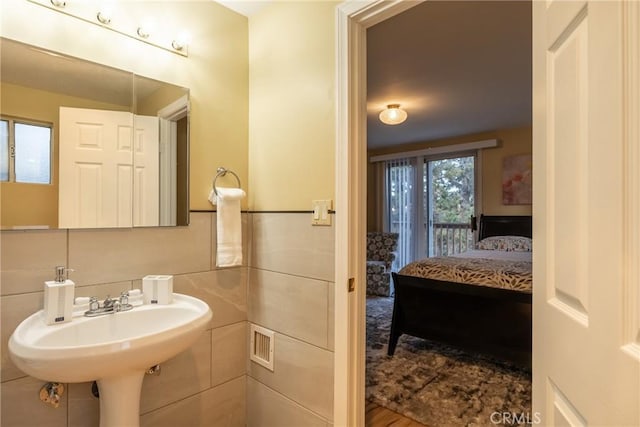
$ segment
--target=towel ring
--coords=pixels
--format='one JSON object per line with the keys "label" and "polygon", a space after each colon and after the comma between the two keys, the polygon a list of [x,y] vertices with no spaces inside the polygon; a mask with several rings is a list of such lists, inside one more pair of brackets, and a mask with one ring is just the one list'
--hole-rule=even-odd
{"label": "towel ring", "polygon": [[223,177],[228,173],[232,174],[235,178],[237,180],[238,188],[241,188],[241,182],[237,174],[234,172],[223,167],[218,167],[216,176],[215,177],[212,184],[213,190],[215,195],[218,196],[217,190],[216,187],[216,182],[219,177]]}

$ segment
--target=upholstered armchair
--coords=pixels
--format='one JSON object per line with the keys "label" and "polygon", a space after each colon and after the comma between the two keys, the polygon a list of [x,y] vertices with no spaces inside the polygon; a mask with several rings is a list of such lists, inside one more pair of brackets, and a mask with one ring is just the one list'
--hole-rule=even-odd
{"label": "upholstered armchair", "polygon": [[376,232],[369,232],[367,235],[367,260],[366,264],[367,282],[367,295],[391,296],[391,265],[395,258],[395,252],[397,248],[398,238],[398,233]]}

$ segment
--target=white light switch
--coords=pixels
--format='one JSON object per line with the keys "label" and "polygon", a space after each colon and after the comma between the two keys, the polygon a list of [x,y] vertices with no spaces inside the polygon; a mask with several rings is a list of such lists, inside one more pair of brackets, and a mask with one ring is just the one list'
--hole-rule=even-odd
{"label": "white light switch", "polygon": [[312,221],[312,225],[331,225],[331,216],[329,212],[331,208],[332,202],[331,200],[313,200],[312,203],[313,210]]}

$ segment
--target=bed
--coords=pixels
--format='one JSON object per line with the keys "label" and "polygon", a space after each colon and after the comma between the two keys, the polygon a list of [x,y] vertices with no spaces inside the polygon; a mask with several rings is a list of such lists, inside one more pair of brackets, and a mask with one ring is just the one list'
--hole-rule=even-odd
{"label": "bed", "polygon": [[[473,284],[443,279],[445,277],[419,271],[410,264],[392,275],[395,289],[394,307],[387,355],[393,356],[399,337],[404,334],[446,343],[468,351],[482,353],[527,367],[531,366],[531,305],[532,301],[530,262],[528,287],[525,279],[502,278],[503,284],[483,284],[473,273],[469,274],[469,265],[459,268],[467,272],[460,277],[476,277]],[[481,215],[479,227],[479,241],[492,237],[489,241],[496,240],[498,236],[521,236],[531,238],[532,234],[531,216],[489,216]],[[511,253],[504,262],[512,267],[499,269],[510,273],[520,268],[526,269],[526,260],[522,260],[522,254]],[[471,258],[447,257],[443,261],[452,265],[458,262],[474,263],[473,258],[482,258],[481,254]],[[510,257],[514,263],[509,264]]]}

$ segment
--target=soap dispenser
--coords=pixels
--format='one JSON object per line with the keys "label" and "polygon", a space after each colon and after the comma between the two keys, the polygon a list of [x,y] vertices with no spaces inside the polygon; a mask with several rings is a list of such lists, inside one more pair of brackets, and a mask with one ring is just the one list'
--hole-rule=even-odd
{"label": "soap dispenser", "polygon": [[70,270],[62,266],[55,267],[55,280],[45,282],[44,291],[44,320],[47,325],[57,324],[71,321],[72,317],[74,296],[74,282],[68,279],[67,274]]}

